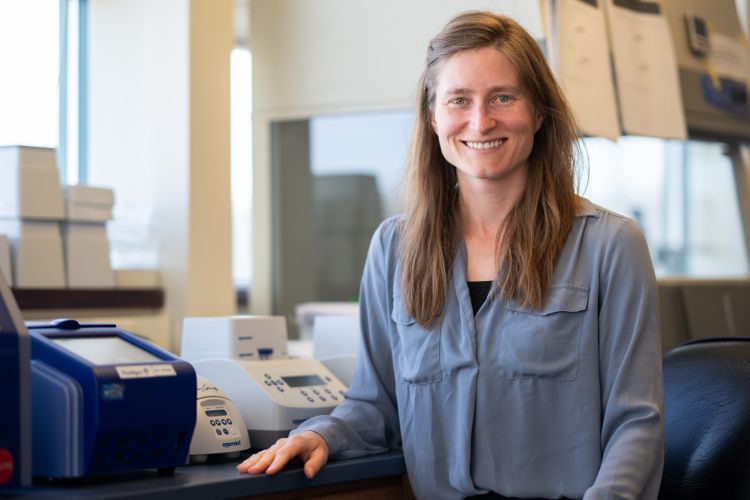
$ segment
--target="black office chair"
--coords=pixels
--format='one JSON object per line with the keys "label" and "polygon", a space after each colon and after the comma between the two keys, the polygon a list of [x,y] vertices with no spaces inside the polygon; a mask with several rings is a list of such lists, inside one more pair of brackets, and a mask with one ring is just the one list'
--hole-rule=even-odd
{"label": "black office chair", "polygon": [[697,499],[750,500],[750,337],[718,337],[692,341],[681,345],[667,353],[664,358],[665,437],[665,463],[659,500],[688,500]]}

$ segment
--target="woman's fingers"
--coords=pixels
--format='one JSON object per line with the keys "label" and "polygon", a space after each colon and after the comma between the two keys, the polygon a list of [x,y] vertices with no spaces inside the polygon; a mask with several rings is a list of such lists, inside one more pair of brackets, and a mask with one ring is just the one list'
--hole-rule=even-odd
{"label": "woman's fingers", "polygon": [[327,461],[328,455],[327,446],[318,446],[314,448],[305,462],[304,467],[305,476],[311,479],[316,475]]}
{"label": "woman's fingers", "polygon": [[[266,466],[270,463],[269,458],[273,459],[273,453],[268,450],[264,450],[253,455],[238,465],[237,468],[240,472],[249,472],[256,473],[266,469],[262,466]],[[256,469],[262,469],[259,471]]]}
{"label": "woman's fingers", "polygon": [[260,452],[252,455],[242,462],[237,465],[237,469],[241,472],[246,472],[249,467],[253,465],[260,459],[261,455]]}
{"label": "woman's fingers", "polygon": [[266,474],[274,474],[281,470],[291,459],[300,454],[298,450],[299,447],[288,443],[287,445],[276,452],[274,458],[266,469]]}
{"label": "woman's fingers", "polygon": [[276,450],[283,446],[283,445],[287,438],[280,439],[273,445],[267,449],[257,452],[249,457],[241,463],[237,465],[237,469],[241,472],[259,473],[264,471],[273,459]]}
{"label": "woman's fingers", "polygon": [[304,473],[309,478],[314,477],[327,462],[329,453],[328,446],[325,440],[317,433],[308,431],[299,435],[300,439],[304,438],[307,445],[306,450],[302,456],[304,464]]}
{"label": "woman's fingers", "polygon": [[314,433],[301,433],[303,434],[293,436],[287,439],[278,449],[275,454],[275,458],[266,470],[266,474],[274,474],[279,471],[293,458],[299,456],[303,462],[307,462],[308,457],[313,449],[318,445],[318,441],[325,443],[325,441],[318,435]]}
{"label": "woman's fingers", "polygon": [[274,461],[276,454],[277,453],[269,449],[264,452],[262,456],[253,464],[247,468],[247,472],[252,474],[256,474],[266,472],[270,464]]}
{"label": "woman's fingers", "polygon": [[326,462],[328,457],[328,448],[324,439],[316,433],[306,432],[287,438],[282,438],[269,448],[253,455],[236,467],[241,472],[274,474],[281,470],[290,460],[297,456],[301,457],[304,463],[304,471],[307,478],[312,478]]}

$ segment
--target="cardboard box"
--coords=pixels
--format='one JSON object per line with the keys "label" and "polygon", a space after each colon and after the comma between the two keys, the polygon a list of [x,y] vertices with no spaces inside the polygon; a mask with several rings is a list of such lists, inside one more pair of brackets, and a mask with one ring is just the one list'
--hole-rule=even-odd
{"label": "cardboard box", "polygon": [[41,220],[62,220],[65,214],[62,189],[55,159],[55,149],[20,146],[0,146],[0,218],[19,218]]}
{"label": "cardboard box", "polygon": [[105,222],[112,218],[112,210],[114,202],[114,193],[112,189],[79,185],[65,186],[65,201],[66,217],[68,221],[79,222]]}
{"label": "cardboard box", "polygon": [[0,220],[0,233],[7,234],[10,241],[13,285],[18,288],[64,288],[66,284],[63,256],[63,247],[59,223],[47,221],[23,221],[19,219]]}
{"label": "cardboard box", "polygon": [[0,270],[9,286],[13,287],[12,276],[12,267],[10,253],[10,243],[7,235],[1,234],[0,237]]}
{"label": "cardboard box", "polygon": [[159,288],[161,285],[160,272],[157,270],[133,269],[117,269],[115,272],[115,276],[116,286],[119,288]]}
{"label": "cardboard box", "polygon": [[61,225],[65,251],[65,265],[68,288],[115,288],[115,276],[111,266],[108,241],[105,224],[91,223],[66,222]]}

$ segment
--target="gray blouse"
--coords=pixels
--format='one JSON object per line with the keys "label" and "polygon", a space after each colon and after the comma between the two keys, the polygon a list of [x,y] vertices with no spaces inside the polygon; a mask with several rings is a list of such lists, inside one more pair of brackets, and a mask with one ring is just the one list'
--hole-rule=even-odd
{"label": "gray blouse", "polygon": [[421,328],[408,314],[401,300],[395,217],[384,222],[373,237],[362,280],[360,300],[362,339],[358,365],[345,401],[329,415],[311,418],[292,433],[314,430],[327,441],[332,459],[359,457],[402,446],[412,490],[421,499],[457,499],[492,491],[511,497],[610,499],[656,499],[659,487],[663,462],[662,381],[657,291],[652,265],[644,239],[634,222],[581,199],[581,206],[555,270],[544,308],[536,311],[492,293],[474,316],[466,280],[466,249],[462,246],[456,256],[443,311],[428,329]]}

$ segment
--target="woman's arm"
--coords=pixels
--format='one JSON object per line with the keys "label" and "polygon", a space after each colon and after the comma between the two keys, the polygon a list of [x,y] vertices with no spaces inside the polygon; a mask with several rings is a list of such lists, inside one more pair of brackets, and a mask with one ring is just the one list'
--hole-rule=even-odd
{"label": "woman's arm", "polygon": [[360,320],[362,335],[357,365],[351,386],[347,392],[345,401],[330,414],[312,418],[290,433],[290,437],[280,440],[273,446],[253,456],[238,466],[239,471],[254,473],[265,472],[271,474],[279,471],[293,457],[300,456],[305,464],[305,473],[311,478],[329,458],[351,458],[379,453],[400,446],[400,435],[397,411],[389,327],[392,294],[390,282],[395,264],[390,246],[394,240],[395,221],[391,220],[384,223],[374,234],[366,262],[360,289]]}
{"label": "woman's arm", "polygon": [[601,436],[602,462],[595,483],[584,495],[585,500],[604,499],[655,499],[658,494],[664,457],[663,444],[663,390],[660,328],[658,312],[658,294],[651,261],[644,238],[633,221],[624,220],[608,246],[600,274],[599,315],[599,347],[600,379],[603,411]]}

